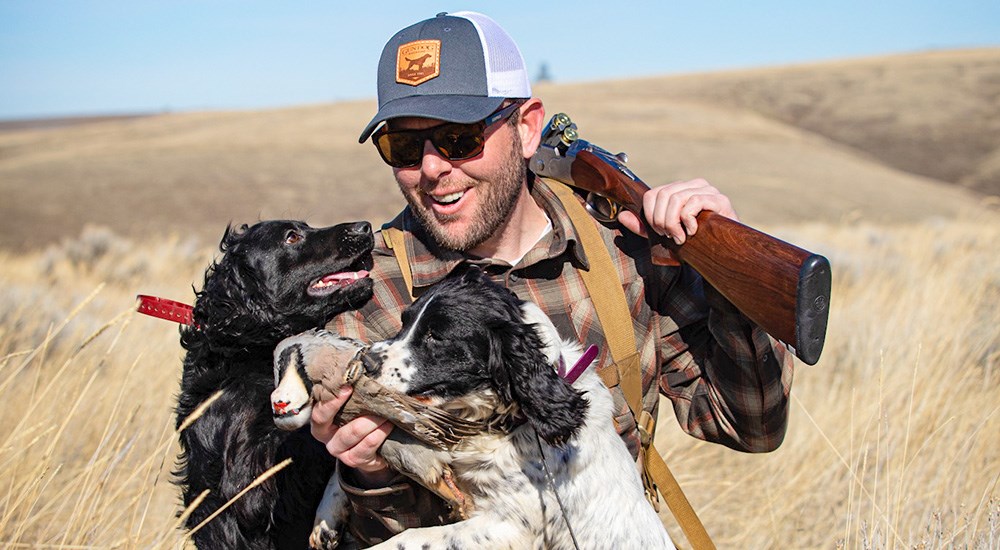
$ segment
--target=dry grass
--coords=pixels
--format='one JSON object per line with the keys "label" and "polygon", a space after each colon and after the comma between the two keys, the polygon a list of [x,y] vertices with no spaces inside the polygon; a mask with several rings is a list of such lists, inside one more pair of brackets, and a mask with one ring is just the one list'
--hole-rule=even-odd
{"label": "dry grass", "polygon": [[[136,249],[132,244],[104,231],[91,231],[77,240],[43,253],[3,258],[2,292],[0,298],[0,395],[5,422],[0,431],[0,479],[4,479],[0,502],[0,547],[175,547],[179,537],[174,527],[177,499],[168,481],[176,450],[171,403],[179,383],[180,350],[175,328],[133,316],[134,296],[138,291],[190,296],[190,283],[208,259],[176,240]],[[132,264],[143,267],[123,273],[118,267]],[[185,271],[193,277],[177,279]]]}
{"label": "dry grass", "polygon": [[[970,222],[940,222],[890,226],[864,225],[849,228],[824,225],[785,227],[774,232],[829,256],[836,270],[832,317],[826,350],[819,366],[798,368],[789,433],[783,446],[770,455],[745,455],[683,437],[670,417],[663,420],[657,441],[720,548],[904,548],[996,548],[1000,543],[1000,447],[1000,403],[996,402],[1000,381],[1000,264],[995,243],[1000,242],[1000,221],[995,216]],[[174,548],[184,544],[183,534],[176,529],[179,498],[169,480],[176,449],[172,406],[179,379],[181,356],[175,325],[131,313],[135,293],[148,293],[187,301],[210,255],[175,239],[139,244],[93,229],[86,235],[45,252],[0,256],[0,412],[7,420],[0,429],[0,547]]]}
{"label": "dry grass", "polygon": [[691,445],[668,418],[658,442],[721,548],[812,548],[840,546],[848,548],[997,548],[1000,543],[1000,401],[1000,261],[994,252],[1000,239],[1000,223],[942,222],[893,227],[863,225],[855,227],[808,226],[787,232],[789,240],[811,244],[830,258],[835,271],[831,319],[824,357],[816,367],[799,366],[794,386],[790,430],[782,447],[772,455],[746,456],[705,444]]}

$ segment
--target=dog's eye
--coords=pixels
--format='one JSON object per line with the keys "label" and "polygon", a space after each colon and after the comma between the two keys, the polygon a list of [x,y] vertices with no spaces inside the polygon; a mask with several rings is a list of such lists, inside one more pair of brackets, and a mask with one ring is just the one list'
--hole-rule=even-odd
{"label": "dog's eye", "polygon": [[302,234],[297,232],[293,230],[289,230],[286,234],[285,239],[285,244],[291,245],[300,242],[304,238]]}

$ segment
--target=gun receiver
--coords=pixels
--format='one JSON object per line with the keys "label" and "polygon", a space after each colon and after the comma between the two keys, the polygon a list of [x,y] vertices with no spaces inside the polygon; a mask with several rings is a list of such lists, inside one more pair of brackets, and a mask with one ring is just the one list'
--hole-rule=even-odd
{"label": "gun receiver", "polygon": [[[678,260],[688,264],[751,320],[775,338],[791,346],[797,357],[806,364],[813,365],[818,361],[825,341],[831,286],[831,270],[827,259],[710,211],[703,211],[697,217],[699,231],[680,246],[646,226],[649,235],[653,262],[659,265],[678,265]],[[587,192],[586,207],[596,219],[606,222],[613,220],[622,208],[634,212],[645,225],[645,218],[642,214],[642,196],[650,188],[625,166],[625,154],[614,155],[578,137],[577,127],[564,113],[554,115],[543,135],[541,145],[531,160],[530,169],[540,176],[554,179]]]}

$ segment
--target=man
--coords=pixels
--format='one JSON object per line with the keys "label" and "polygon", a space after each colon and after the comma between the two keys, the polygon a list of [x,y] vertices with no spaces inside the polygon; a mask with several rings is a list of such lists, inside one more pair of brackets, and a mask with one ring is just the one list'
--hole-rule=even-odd
{"label": "man", "polygon": [[[442,14],[399,31],[385,46],[378,71],[379,111],[361,134],[361,143],[371,138],[392,172],[409,206],[389,225],[402,230],[403,242],[390,243],[395,250],[405,246],[415,294],[462,266],[472,263],[525,299],[535,301],[553,320],[563,337],[601,346],[600,366],[610,363],[604,333],[578,271],[591,265],[566,210],[549,185],[526,170],[547,120],[541,100],[532,97],[523,59],[512,39],[490,18],[474,12]],[[626,211],[614,225],[595,224],[612,256],[627,298],[642,369],[642,409],[655,419],[659,391],[670,398],[681,427],[693,436],[748,452],[771,451],[781,443],[786,425],[792,361],[785,349],[754,325],[688,267],[653,267],[642,223]],[[362,417],[337,428],[330,420],[349,395],[349,390],[312,410],[312,432],[343,465],[341,483],[357,512],[350,529],[365,542],[381,541],[399,530],[444,519],[440,508],[427,493],[388,469],[376,452],[393,426],[382,418]],[[387,338],[400,329],[400,313],[411,299],[394,251],[376,237],[374,299],[360,311],[338,317],[329,328],[345,335],[369,341]],[[681,243],[697,231],[696,214],[705,209],[736,219],[730,200],[702,179],[655,187],[644,196],[644,213],[652,229]],[[614,387],[616,426],[634,457],[641,448],[637,423],[618,387]]]}

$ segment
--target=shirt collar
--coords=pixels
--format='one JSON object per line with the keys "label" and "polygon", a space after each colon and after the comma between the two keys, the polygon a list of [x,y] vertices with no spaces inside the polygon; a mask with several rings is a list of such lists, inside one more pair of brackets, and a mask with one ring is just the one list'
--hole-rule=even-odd
{"label": "shirt collar", "polygon": [[[404,244],[407,248],[414,288],[431,286],[448,276],[455,268],[464,263],[484,266],[501,263],[495,260],[477,258],[439,247],[427,233],[408,206],[389,224],[404,230]],[[517,267],[525,267],[565,255],[579,268],[589,269],[589,263],[574,227],[565,209],[553,192],[549,189],[549,185],[563,185],[557,182],[547,182],[537,177],[530,183],[532,199],[545,211],[552,223],[553,230],[540,240],[534,249],[527,253]]]}

